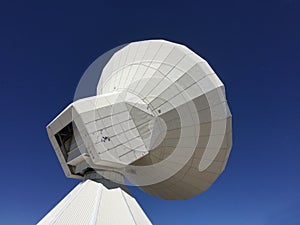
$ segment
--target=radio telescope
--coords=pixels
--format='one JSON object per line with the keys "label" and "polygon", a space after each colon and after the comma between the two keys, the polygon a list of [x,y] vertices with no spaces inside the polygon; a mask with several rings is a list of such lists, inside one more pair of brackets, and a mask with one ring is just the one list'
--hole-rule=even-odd
{"label": "radio telescope", "polygon": [[136,42],[121,46],[98,58],[87,70],[78,86],[74,101],[47,126],[48,135],[66,177],[84,180],[72,191],[52,210],[38,224],[152,224],[135,200],[128,192],[125,186],[132,185],[137,186],[147,193],[166,200],[188,199],[208,189],[223,171],[226,165],[232,145],[231,113],[227,104],[224,85],[206,61],[185,46],[162,40],[149,40]]}

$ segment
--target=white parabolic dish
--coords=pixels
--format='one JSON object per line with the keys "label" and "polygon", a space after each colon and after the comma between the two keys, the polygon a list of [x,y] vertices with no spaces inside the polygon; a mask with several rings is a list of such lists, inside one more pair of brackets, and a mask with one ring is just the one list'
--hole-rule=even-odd
{"label": "white parabolic dish", "polygon": [[101,71],[94,72],[100,74],[95,95],[77,100],[69,106],[54,120],[47,127],[49,137],[66,175],[70,177],[82,179],[88,172],[95,171],[105,178],[117,183],[122,183],[124,177],[148,193],[164,199],[186,199],[205,191],[223,171],[227,162],[232,144],[231,114],[227,104],[224,85],[206,61],[185,46],[167,41],[161,40],[146,40],[132,43],[125,45],[113,54]]}

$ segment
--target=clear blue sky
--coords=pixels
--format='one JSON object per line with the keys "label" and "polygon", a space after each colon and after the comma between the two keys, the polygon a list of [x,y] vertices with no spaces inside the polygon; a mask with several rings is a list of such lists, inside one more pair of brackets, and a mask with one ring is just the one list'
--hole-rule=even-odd
{"label": "clear blue sky", "polygon": [[121,44],[141,39],[162,38],[173,41],[183,43],[208,60],[226,86],[228,99],[233,116],[233,147],[226,170],[206,193],[185,201],[163,201],[133,188],[132,191],[154,224],[179,225],[191,224],[216,225],[300,225],[300,134],[299,130],[300,124],[300,2],[295,0],[243,1],[209,1],[170,1],[94,1],[32,1],[2,0],[0,4],[0,93],[1,99],[0,118],[1,158],[0,169],[1,173],[0,198],[0,224],[24,225],[36,223],[60,200],[76,185],[78,180],[66,179],[47,137],[45,127],[55,116],[71,102],[78,81],[85,70],[93,60],[106,51]]}

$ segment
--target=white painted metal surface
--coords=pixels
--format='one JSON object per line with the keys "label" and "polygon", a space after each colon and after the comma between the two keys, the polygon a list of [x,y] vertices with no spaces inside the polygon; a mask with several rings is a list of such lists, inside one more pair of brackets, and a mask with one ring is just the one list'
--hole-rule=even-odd
{"label": "white painted metal surface", "polygon": [[[122,175],[148,193],[164,199],[187,199],[207,190],[210,186],[224,170],[230,153],[232,141],[231,114],[226,100],[225,87],[214,71],[206,61],[188,48],[182,45],[162,40],[150,40],[130,43],[115,53],[107,63],[101,72],[95,96],[85,98],[75,101],[54,120],[47,127],[49,137],[66,175],[73,178],[82,178],[87,169],[94,169],[109,180],[122,183]],[[62,141],[58,139],[70,135],[71,141],[67,140]],[[72,121],[73,129],[69,126]]]}
{"label": "white painted metal surface", "polygon": [[116,225],[150,225],[151,223],[135,199],[119,188],[113,189],[108,189],[101,184],[90,180],[84,182],[79,184],[62,200],[37,224],[40,225]]}

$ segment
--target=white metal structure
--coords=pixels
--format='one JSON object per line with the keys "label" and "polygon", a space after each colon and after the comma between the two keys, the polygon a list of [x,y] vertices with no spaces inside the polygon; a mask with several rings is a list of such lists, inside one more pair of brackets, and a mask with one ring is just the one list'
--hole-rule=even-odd
{"label": "white metal structure", "polygon": [[[97,86],[94,95],[76,100],[47,126],[47,131],[58,158],[67,177],[82,179],[96,179],[110,189],[124,184],[124,177],[148,193],[164,199],[186,199],[194,196],[206,190],[224,170],[230,153],[232,143],[231,114],[227,104],[224,85],[213,70],[205,60],[183,45],[161,40],[150,40],[130,43],[124,46],[114,53],[101,70],[90,69],[95,74],[101,74],[97,81]],[[90,67],[96,68],[94,62]]]}
{"label": "white metal structure", "polygon": [[88,180],[79,184],[62,200],[37,224],[40,225],[47,225],[51,224],[64,225],[70,224],[71,225],[93,225],[97,224],[106,225],[115,225],[119,224],[126,225],[150,225],[151,223],[138,204],[135,199],[121,189],[119,188],[109,190],[100,183]]}

